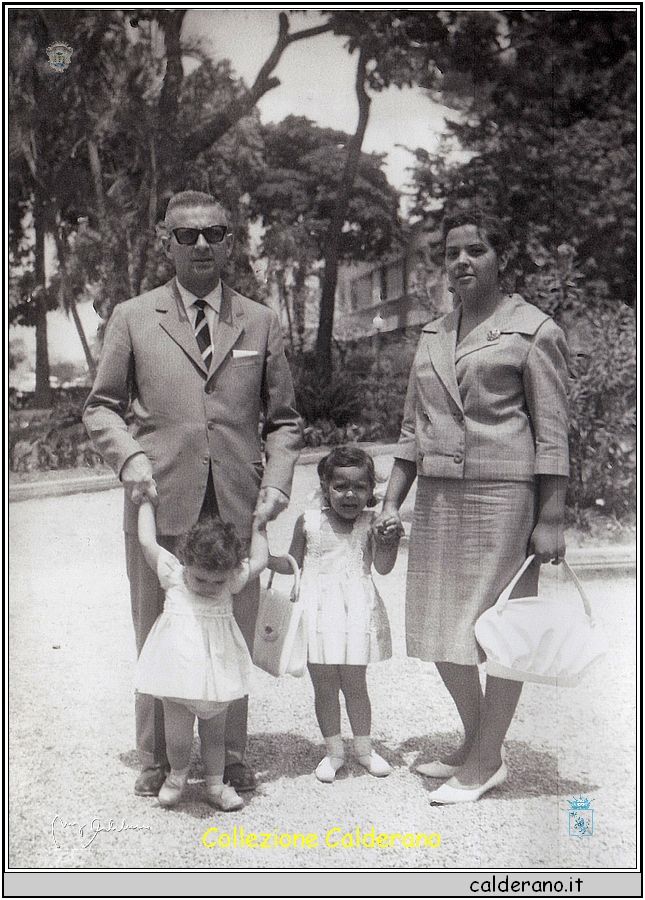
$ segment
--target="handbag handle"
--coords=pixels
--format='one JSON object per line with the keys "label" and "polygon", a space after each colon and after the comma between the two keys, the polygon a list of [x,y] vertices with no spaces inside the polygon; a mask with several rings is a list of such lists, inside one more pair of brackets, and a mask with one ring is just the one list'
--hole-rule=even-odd
{"label": "handbag handle", "polygon": [[[294,578],[294,587],[290,598],[293,603],[297,602],[299,593],[300,571],[298,564],[294,557],[289,554],[285,554],[277,558],[282,559],[286,559],[290,564]],[[270,589],[272,585],[275,571],[271,569],[267,584],[267,589]]]}
{"label": "handbag handle", "polygon": [[[496,610],[500,612],[506,607],[513,589],[527,569],[535,559],[535,555],[531,554],[524,562],[516,574],[508,585],[500,595],[495,606]],[[590,603],[581,583],[578,578],[569,565],[567,561],[563,557],[561,564],[572,580],[580,595],[582,600],[585,612],[593,625],[593,617]]]}

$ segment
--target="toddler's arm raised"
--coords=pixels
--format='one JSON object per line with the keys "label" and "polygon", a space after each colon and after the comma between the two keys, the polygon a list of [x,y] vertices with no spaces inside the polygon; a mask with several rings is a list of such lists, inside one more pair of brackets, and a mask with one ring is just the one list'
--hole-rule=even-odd
{"label": "toddler's arm raised", "polygon": [[151,502],[144,499],[139,506],[138,519],[138,537],[146,560],[152,569],[160,576],[159,567],[160,563],[174,561],[174,556],[158,544],[156,533],[156,524],[154,508]]}
{"label": "toddler's arm raised", "polygon": [[258,529],[254,523],[253,527],[249,558],[249,581],[256,577],[267,567],[269,559],[268,540],[265,525]]}

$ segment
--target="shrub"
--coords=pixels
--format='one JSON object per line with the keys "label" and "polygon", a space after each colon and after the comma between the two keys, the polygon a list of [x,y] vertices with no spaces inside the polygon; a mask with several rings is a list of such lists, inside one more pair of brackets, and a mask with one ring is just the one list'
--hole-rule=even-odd
{"label": "shrub", "polygon": [[344,373],[336,373],[328,384],[321,384],[313,373],[306,373],[304,378],[299,380],[296,390],[298,407],[307,421],[327,420],[332,421],[339,426],[345,426],[351,424],[360,415],[362,403],[357,380]]}
{"label": "shrub", "polygon": [[585,331],[586,338],[584,352],[576,349],[575,325],[570,332],[570,340],[574,354],[575,378],[571,381],[570,398],[570,433],[571,471],[568,495],[568,506],[575,520],[582,525],[586,520],[585,510],[601,507],[604,512],[621,520],[634,515],[636,496],[636,328],[633,311],[621,304],[619,308],[604,310],[594,317],[593,327]]}
{"label": "shrub", "polygon": [[578,526],[586,527],[598,510],[617,519],[631,519],[635,513],[636,490],[636,325],[633,310],[609,296],[606,282],[584,278],[579,268],[574,247],[563,243],[553,254],[536,245],[531,248],[539,271],[526,278],[523,291],[525,297],[553,316],[567,334],[571,354],[573,377],[570,383],[570,448],[571,466],[567,502],[569,516]]}
{"label": "shrub", "polygon": [[396,440],[399,433],[407,385],[408,371],[399,372],[400,360],[383,358],[380,372],[369,371],[364,350],[346,354],[343,369],[336,372],[328,385],[321,385],[313,369],[303,364],[293,366],[297,408],[305,421],[305,442],[309,447],[359,441]]}
{"label": "shrub", "polygon": [[[92,447],[81,419],[87,389],[67,393],[61,390],[56,394],[54,407],[47,411],[34,411],[32,415],[23,411],[10,414],[9,433],[9,447],[10,471],[24,471],[89,467],[100,465],[102,460]],[[28,404],[20,406],[15,405],[14,409],[28,410]]]}

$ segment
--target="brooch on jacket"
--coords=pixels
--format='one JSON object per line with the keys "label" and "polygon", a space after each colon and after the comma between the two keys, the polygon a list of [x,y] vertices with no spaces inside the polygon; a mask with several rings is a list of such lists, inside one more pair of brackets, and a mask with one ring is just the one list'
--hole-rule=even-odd
{"label": "brooch on jacket", "polygon": [[487,334],[487,341],[490,342],[494,341],[500,338],[500,331],[497,329],[491,329]]}

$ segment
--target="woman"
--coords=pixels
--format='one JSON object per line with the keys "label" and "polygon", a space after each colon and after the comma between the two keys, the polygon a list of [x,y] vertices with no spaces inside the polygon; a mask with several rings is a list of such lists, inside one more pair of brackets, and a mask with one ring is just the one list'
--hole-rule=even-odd
{"label": "woman", "polygon": [[453,754],[417,769],[422,775],[450,779],[429,796],[437,803],[470,802],[506,779],[503,742],[520,696],[522,683],[489,676],[482,694],[477,665],[485,659],[475,638],[474,625],[480,614],[492,605],[530,552],[537,557],[521,583],[526,596],[536,593],[540,562],[559,562],[566,552],[563,534],[568,462],[566,380],[568,376],[566,343],[561,329],[546,315],[517,295],[504,295],[499,281],[508,259],[505,237],[500,222],[476,212],[458,214],[444,221],[445,265],[450,285],[459,302],[454,311],[424,327],[411,372],[400,439],[378,527],[387,536],[403,529],[398,511],[417,475],[418,487],[410,543],[406,607],[407,655],[434,662],[456,705],[464,727],[464,744]]}

